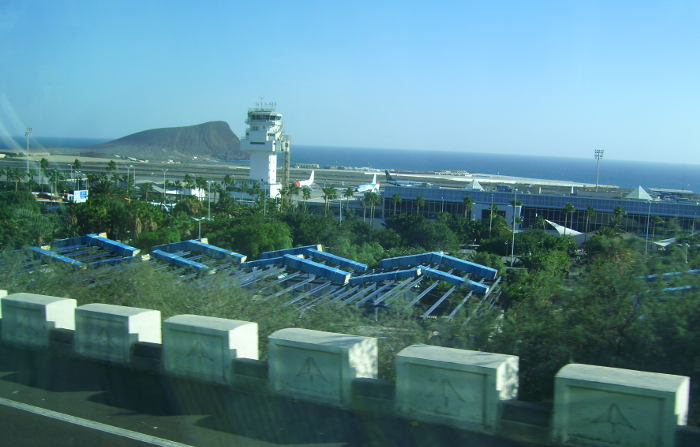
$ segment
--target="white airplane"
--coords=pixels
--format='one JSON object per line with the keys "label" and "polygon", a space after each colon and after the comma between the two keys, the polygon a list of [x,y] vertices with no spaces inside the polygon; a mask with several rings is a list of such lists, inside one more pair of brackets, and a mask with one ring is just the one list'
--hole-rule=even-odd
{"label": "white airplane", "polygon": [[377,175],[375,172],[373,179],[371,183],[363,184],[356,187],[356,192],[366,193],[367,192],[373,192],[378,193],[380,184],[377,180]]}
{"label": "white airplane", "polygon": [[294,184],[298,187],[310,186],[313,185],[314,181],[314,170],[312,170],[310,177],[308,180],[295,181]]}
{"label": "white airplane", "polygon": [[430,187],[433,185],[427,182],[403,181],[396,180],[391,176],[389,172],[385,170],[386,178],[386,182],[392,185],[398,186],[411,187],[417,186]]}

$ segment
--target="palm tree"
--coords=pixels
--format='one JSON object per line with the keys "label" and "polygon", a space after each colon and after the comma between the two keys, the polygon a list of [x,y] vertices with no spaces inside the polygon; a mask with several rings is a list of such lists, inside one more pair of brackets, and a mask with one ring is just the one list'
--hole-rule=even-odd
{"label": "palm tree", "polygon": [[[28,179],[28,183],[32,184],[30,185],[35,185],[34,178],[38,173],[38,172],[36,169],[30,168],[27,173]],[[33,188],[34,187],[30,187],[30,192]]]}
{"label": "palm tree", "polygon": [[492,202],[489,208],[489,238],[491,237],[493,224],[493,217],[498,211],[498,205]]}
{"label": "palm tree", "polygon": [[614,218],[619,220],[622,216],[626,215],[627,213],[622,206],[616,206],[613,211]]}
{"label": "palm tree", "polygon": [[535,227],[538,227],[544,230],[547,222],[546,221],[543,217],[538,215],[535,220]]}
{"label": "palm tree", "polygon": [[584,238],[584,242],[587,241],[587,235],[589,231],[589,222],[591,217],[595,217],[596,215],[596,211],[594,207],[589,205],[586,211],[586,229]]}
{"label": "palm tree", "polygon": [[464,217],[466,218],[470,213],[475,202],[471,197],[467,196],[466,195],[463,199],[464,207]]}
{"label": "palm tree", "polygon": [[76,171],[80,169],[82,165],[81,164],[80,160],[76,158],[72,164],[71,165],[74,171]]}
{"label": "palm tree", "polygon": [[205,178],[201,176],[197,176],[195,179],[196,187],[203,190],[207,189],[207,183]]}
{"label": "palm tree", "polygon": [[141,193],[142,193],[144,197],[144,201],[148,202],[148,196],[149,192],[152,192],[153,190],[152,184],[149,182],[144,182],[141,187]]}
{"label": "palm tree", "polygon": [[425,205],[425,200],[423,196],[419,195],[416,198],[416,212],[417,214],[420,213],[421,207],[422,209]]}
{"label": "palm tree", "polygon": [[42,186],[41,189],[43,192],[44,177],[48,176],[47,175],[47,170],[49,166],[49,162],[47,159],[43,158],[39,161],[40,166],[41,176],[41,180],[40,182]]}
{"label": "palm tree", "polygon": [[596,232],[597,235],[602,236],[608,238],[618,238],[623,232],[620,227],[619,221],[615,219],[611,219],[609,225],[600,227]]}
{"label": "palm tree", "polygon": [[100,179],[101,177],[100,175],[93,173],[88,173],[86,176],[86,177],[88,188],[90,187]]}
{"label": "palm tree", "polygon": [[[109,198],[113,198],[116,197],[118,191],[114,180],[110,178],[100,178],[94,185],[91,193],[97,194],[101,194]],[[150,186],[150,182],[148,185]]]}
{"label": "palm tree", "polygon": [[343,197],[346,198],[346,215],[347,213],[348,208],[349,210],[349,199],[353,197],[354,197],[354,195],[355,191],[353,187],[348,187],[343,193]]}
{"label": "palm tree", "polygon": [[381,196],[374,192],[370,192],[365,195],[365,199],[370,207],[370,228],[372,227],[373,223],[375,206],[381,203]]}
{"label": "palm tree", "polygon": [[185,174],[184,179],[185,188],[188,189],[192,189],[195,187],[194,178],[189,174]]}
{"label": "palm tree", "polygon": [[58,182],[63,179],[62,173],[57,169],[53,169],[48,172],[49,176],[49,182],[54,184],[54,193],[58,195]]}
{"label": "palm tree", "polygon": [[310,199],[311,197],[311,190],[309,187],[305,186],[301,189],[302,195],[302,196],[304,203],[305,208],[306,206],[306,201]]}
{"label": "palm tree", "polygon": [[107,163],[106,170],[109,173],[114,172],[117,168],[117,167],[116,163],[112,160],[111,160]]}
{"label": "palm tree", "polygon": [[279,191],[279,196],[280,194],[282,208],[286,208],[288,201],[290,201],[291,192],[289,188],[286,186],[282,186],[280,190]]}
{"label": "palm tree", "polygon": [[335,187],[329,187],[323,187],[322,190],[324,194],[325,204],[325,208],[327,211],[330,207],[330,201],[336,198],[337,198],[337,191]]}
{"label": "palm tree", "polygon": [[8,180],[12,179],[15,183],[15,191],[19,190],[18,189],[18,182],[22,181],[25,177],[27,174],[25,171],[20,168],[8,168]]}
{"label": "palm tree", "polygon": [[652,227],[652,240],[655,236],[655,229],[657,225],[663,223],[664,221],[657,215],[655,215],[651,217]]}
{"label": "palm tree", "polygon": [[570,203],[567,202],[564,206],[562,210],[563,211],[565,215],[564,234],[565,236],[568,222],[568,218],[569,214],[571,214],[575,211],[575,207]]}
{"label": "palm tree", "polygon": [[239,202],[243,200],[243,195],[249,193],[249,185],[247,182],[243,181],[237,184],[237,188],[238,192],[240,192]]}
{"label": "palm tree", "polygon": [[621,231],[622,231],[622,217],[626,215],[627,213],[622,206],[616,206],[613,211],[613,214],[614,218],[617,222],[618,226],[619,226]]}
{"label": "palm tree", "polygon": [[402,200],[400,194],[396,193],[395,192],[392,196],[391,201],[393,205],[393,213],[395,216],[396,212],[396,208],[397,204],[402,202]]}
{"label": "palm tree", "polygon": [[258,196],[259,199],[262,191],[260,184],[256,181],[251,181],[247,186],[247,191],[246,191],[249,195],[254,196]]}

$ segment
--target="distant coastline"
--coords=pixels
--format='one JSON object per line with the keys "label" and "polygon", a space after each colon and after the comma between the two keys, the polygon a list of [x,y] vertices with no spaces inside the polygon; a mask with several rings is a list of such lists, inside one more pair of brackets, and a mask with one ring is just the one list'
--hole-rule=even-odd
{"label": "distant coastline", "polygon": [[[329,166],[341,166],[410,172],[429,172],[451,170],[460,170],[476,174],[569,181],[584,184],[596,184],[596,162],[592,154],[590,159],[517,155],[490,154],[433,150],[378,149],[292,145],[292,164],[317,164],[322,168]],[[700,166],[681,164],[613,160],[602,159],[598,184],[618,186],[630,190],[640,185],[646,189],[667,189],[700,191]],[[42,151],[51,147],[74,147],[104,143],[110,139],[86,138],[42,138],[34,140],[30,138],[30,151]],[[24,151],[24,137],[13,137],[16,147],[8,147],[7,141],[0,141],[0,149],[14,149]]]}

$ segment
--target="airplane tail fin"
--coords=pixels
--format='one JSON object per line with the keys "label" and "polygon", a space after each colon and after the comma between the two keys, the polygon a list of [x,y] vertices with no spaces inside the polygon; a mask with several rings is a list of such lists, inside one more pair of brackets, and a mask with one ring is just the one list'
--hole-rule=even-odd
{"label": "airplane tail fin", "polygon": [[394,180],[391,176],[387,170],[385,170],[386,180],[389,181],[394,181]]}
{"label": "airplane tail fin", "polygon": [[314,172],[316,171],[312,170],[309,181],[310,181],[310,184],[313,184],[314,182]]}
{"label": "airplane tail fin", "polygon": [[372,184],[376,184],[377,182],[377,174],[375,173],[373,177]]}

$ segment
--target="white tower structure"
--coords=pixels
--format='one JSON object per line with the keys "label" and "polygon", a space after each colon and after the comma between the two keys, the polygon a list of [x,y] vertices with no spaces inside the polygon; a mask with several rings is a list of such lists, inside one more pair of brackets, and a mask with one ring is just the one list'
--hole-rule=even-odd
{"label": "white tower structure", "polygon": [[285,154],[285,160],[289,160],[290,143],[290,136],[284,134],[284,125],[281,114],[277,113],[275,109],[275,104],[271,103],[265,104],[261,103],[255,108],[249,109],[246,121],[248,127],[245,132],[245,136],[241,141],[241,150],[250,153],[250,180],[259,182],[261,187],[269,193],[269,197],[278,197],[282,185],[277,180],[277,153]]}

